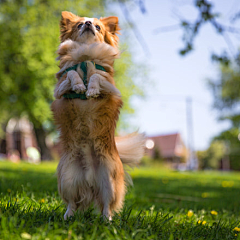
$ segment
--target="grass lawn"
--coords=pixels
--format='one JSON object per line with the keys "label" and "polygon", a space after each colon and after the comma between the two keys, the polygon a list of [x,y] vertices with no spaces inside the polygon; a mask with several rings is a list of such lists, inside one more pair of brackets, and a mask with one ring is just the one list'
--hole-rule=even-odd
{"label": "grass lawn", "polygon": [[176,172],[155,166],[151,167],[141,167],[131,172],[133,179],[134,187],[129,189],[123,211],[119,214],[115,215],[111,223],[103,219],[91,209],[84,213],[78,213],[71,219],[67,221],[62,220],[65,211],[65,207],[57,193],[57,183],[55,172],[57,164],[49,162],[38,165],[32,165],[25,163],[16,164],[0,161],[0,239],[42,239],[46,240],[59,239],[164,239],[222,239],[240,239],[240,222],[240,173],[202,172]]}

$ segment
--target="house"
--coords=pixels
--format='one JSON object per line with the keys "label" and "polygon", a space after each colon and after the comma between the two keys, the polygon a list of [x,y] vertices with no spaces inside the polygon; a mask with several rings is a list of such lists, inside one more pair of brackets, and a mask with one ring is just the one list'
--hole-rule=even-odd
{"label": "house", "polygon": [[30,148],[38,148],[36,138],[33,129],[33,125],[27,118],[23,117],[19,119],[14,118],[10,119],[7,125],[6,130],[6,134],[4,139],[0,139],[0,153],[5,155],[6,156],[14,155],[17,156],[22,159],[28,159],[27,149]]}
{"label": "house", "polygon": [[[0,139],[0,159],[8,159],[16,162],[21,159],[23,160],[27,160],[28,162],[37,163],[39,162],[42,156],[41,155],[40,147],[39,147],[34,129],[33,124],[29,121],[27,117],[23,117],[19,118],[11,118],[8,122],[6,126],[3,130],[5,133]],[[54,141],[53,137],[49,135],[45,140],[45,142],[51,153],[53,157],[58,158],[61,148],[60,144],[58,144]]]}
{"label": "house", "polygon": [[188,152],[186,147],[179,133],[173,133],[175,134],[160,135],[147,137],[146,144],[146,155],[152,158],[161,158],[168,162],[175,163],[185,162],[188,156]]}

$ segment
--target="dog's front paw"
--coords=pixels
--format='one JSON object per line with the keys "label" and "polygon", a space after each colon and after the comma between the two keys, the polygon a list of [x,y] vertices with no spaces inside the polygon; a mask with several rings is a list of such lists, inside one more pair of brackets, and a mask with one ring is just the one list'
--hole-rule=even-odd
{"label": "dog's front paw", "polygon": [[60,99],[61,97],[61,96],[57,90],[54,94],[55,99]]}
{"label": "dog's front paw", "polygon": [[61,98],[63,94],[64,93],[60,91],[62,90],[58,89],[56,91],[55,89],[54,95],[55,99],[61,99]]}
{"label": "dog's front paw", "polygon": [[77,84],[73,86],[72,89],[74,91],[77,93],[82,93],[86,91],[86,88],[84,84]]}
{"label": "dog's front paw", "polygon": [[88,89],[88,91],[86,93],[86,97],[89,98],[97,98],[100,94],[100,92],[98,88],[92,88]]}

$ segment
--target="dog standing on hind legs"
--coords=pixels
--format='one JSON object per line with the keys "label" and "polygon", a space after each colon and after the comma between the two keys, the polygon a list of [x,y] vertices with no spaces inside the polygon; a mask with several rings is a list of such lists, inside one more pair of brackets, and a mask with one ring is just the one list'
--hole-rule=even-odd
{"label": "dog standing on hind legs", "polygon": [[142,134],[134,133],[124,137],[115,137],[114,133],[122,104],[120,93],[115,86],[113,75],[113,65],[115,58],[119,55],[117,46],[118,42],[117,34],[119,29],[117,17],[109,17],[100,19],[79,17],[69,12],[62,12],[62,18],[60,23],[61,31],[61,43],[58,51],[60,63],[60,70],[56,75],[58,81],[54,92],[55,100],[51,106],[56,124],[60,132],[60,140],[62,148],[61,158],[57,169],[58,177],[58,190],[67,207],[64,219],[74,215],[75,210],[85,210],[93,203],[107,219],[111,220],[114,213],[120,211],[122,208],[126,191],[126,183],[132,182],[124,168],[124,164],[133,167],[138,164],[144,152],[144,138]]}

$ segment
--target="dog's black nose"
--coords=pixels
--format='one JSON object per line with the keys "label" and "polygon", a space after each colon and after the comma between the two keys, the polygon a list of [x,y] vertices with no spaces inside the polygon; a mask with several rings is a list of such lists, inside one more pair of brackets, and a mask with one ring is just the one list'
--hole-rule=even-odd
{"label": "dog's black nose", "polygon": [[89,26],[93,23],[91,21],[87,21],[84,23],[88,26]]}

